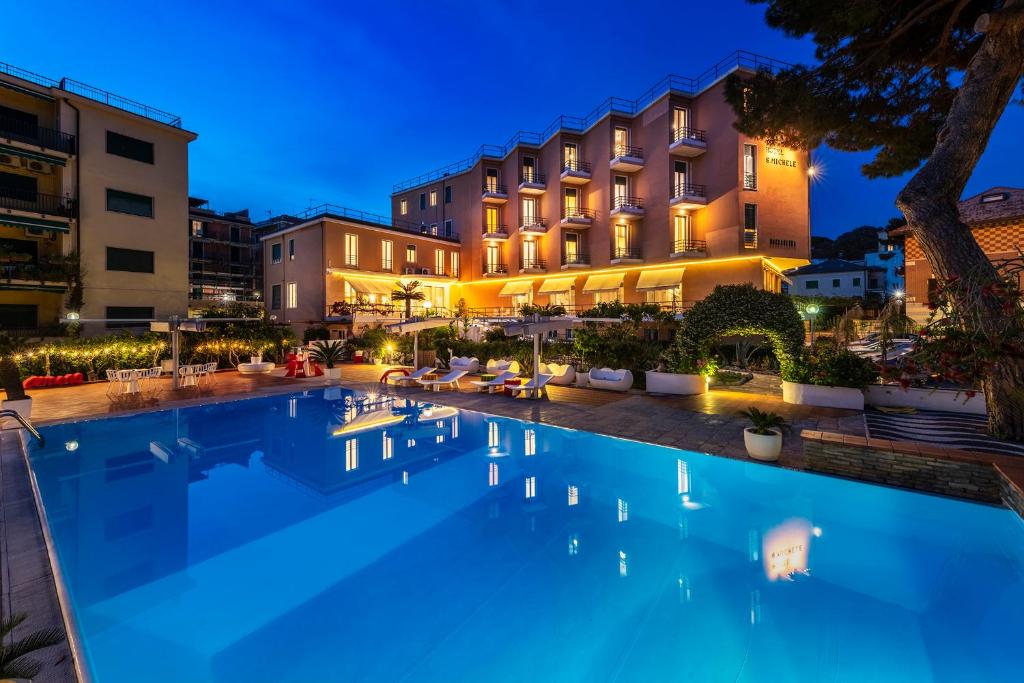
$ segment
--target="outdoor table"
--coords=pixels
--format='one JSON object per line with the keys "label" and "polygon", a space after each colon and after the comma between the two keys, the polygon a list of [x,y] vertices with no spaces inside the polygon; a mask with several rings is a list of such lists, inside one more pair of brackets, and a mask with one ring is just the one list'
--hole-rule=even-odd
{"label": "outdoor table", "polygon": [[489,382],[496,379],[496,374],[484,373],[480,375],[480,381],[485,382]]}

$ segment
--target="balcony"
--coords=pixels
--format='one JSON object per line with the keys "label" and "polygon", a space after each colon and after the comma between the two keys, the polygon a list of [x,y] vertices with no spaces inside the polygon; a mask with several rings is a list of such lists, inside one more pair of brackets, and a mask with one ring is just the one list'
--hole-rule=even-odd
{"label": "balcony", "polygon": [[537,258],[523,258],[520,263],[520,273],[543,273],[547,270],[545,261]]}
{"label": "balcony", "polygon": [[702,185],[686,183],[679,183],[674,186],[672,196],[670,203],[670,208],[685,209],[690,210],[704,208],[707,204],[706,191],[706,187]]}
{"label": "balcony", "polygon": [[670,258],[679,258],[684,257],[688,258],[707,257],[707,243],[703,240],[674,240]]}
{"label": "balcony", "polygon": [[26,192],[16,188],[0,187],[0,209],[5,209],[8,213],[15,212],[29,213],[49,217],[57,217],[66,219],[73,218],[75,203],[73,199],[56,195]]}
{"label": "balcony", "polygon": [[592,177],[591,163],[577,160],[568,160],[564,163],[560,176],[561,181],[568,184],[581,185],[588,183]]}
{"label": "balcony", "polygon": [[560,223],[561,226],[581,228],[582,227],[590,227],[596,214],[595,210],[578,207],[563,207]]}
{"label": "balcony", "polygon": [[610,213],[610,217],[629,218],[643,217],[644,213],[644,203],[642,198],[623,195],[613,197]]}
{"label": "balcony", "polygon": [[546,189],[546,179],[544,175],[536,172],[531,173],[524,173],[520,178],[520,182],[517,190],[522,194],[531,195],[540,195],[544,193]]}
{"label": "balcony", "polygon": [[45,150],[59,153],[70,157],[77,153],[77,141],[75,136],[58,130],[47,128],[5,117],[0,117],[0,139],[14,147]]}
{"label": "balcony", "polygon": [[483,265],[483,277],[497,277],[507,275],[508,271],[507,265],[501,262],[487,262],[485,261]]}
{"label": "balcony", "polygon": [[519,229],[521,233],[536,234],[544,234],[547,230],[547,223],[546,219],[538,217],[525,217]]}
{"label": "balcony", "polygon": [[590,259],[588,254],[578,251],[574,253],[563,253],[561,261],[561,269],[564,270],[576,268],[586,268],[590,266]]}
{"label": "balcony", "polygon": [[670,154],[688,157],[696,157],[701,155],[707,150],[706,137],[706,131],[688,127],[683,127],[674,129],[670,131]]}
{"label": "balcony", "polygon": [[484,203],[491,204],[505,204],[508,199],[507,188],[503,185],[495,183],[485,183],[482,189],[482,199]]}
{"label": "balcony", "polygon": [[642,262],[642,255],[639,247],[613,247],[611,255],[611,264],[614,265],[628,263]]}
{"label": "balcony", "polygon": [[614,145],[611,158],[609,164],[611,170],[626,172],[634,172],[642,169],[644,165],[643,148],[626,145]]}
{"label": "balcony", "polygon": [[484,225],[482,232],[482,238],[485,240],[499,240],[503,241],[508,239],[509,235],[507,226],[503,225]]}
{"label": "balcony", "polygon": [[59,266],[33,263],[2,263],[0,267],[0,289],[23,290],[64,291],[67,287],[65,270]]}
{"label": "balcony", "polygon": [[755,174],[743,173],[743,189],[750,191],[756,191],[758,186],[757,185],[757,175]]}

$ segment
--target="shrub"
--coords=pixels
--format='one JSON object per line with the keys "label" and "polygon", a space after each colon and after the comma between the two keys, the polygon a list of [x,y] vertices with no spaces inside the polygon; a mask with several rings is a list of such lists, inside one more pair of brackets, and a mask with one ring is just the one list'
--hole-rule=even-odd
{"label": "shrub", "polygon": [[542,317],[554,317],[566,315],[566,308],[561,305],[550,304],[544,305],[524,304],[520,310],[521,315],[525,317],[531,317],[536,314]]}
{"label": "shrub", "polygon": [[637,323],[649,321],[675,322],[672,313],[662,310],[660,306],[654,303],[632,304],[625,304],[619,301],[598,303],[592,308],[582,311],[579,315],[586,318],[617,318]]}
{"label": "shrub", "polygon": [[574,330],[573,341],[573,354],[579,358],[583,365],[590,368],[601,367],[622,368],[629,369],[634,377],[634,381],[642,388],[645,383],[645,371],[656,368],[665,350],[665,345],[659,342],[646,339],[639,334],[640,328],[638,324],[631,322],[624,322],[619,324],[599,325],[591,323]]}
{"label": "shrub", "polygon": [[805,350],[796,360],[783,366],[782,375],[783,380],[796,383],[862,389],[878,379],[878,370],[874,363],[847,350],[827,345],[816,346],[813,353]]}
{"label": "shrub", "polygon": [[303,343],[308,344],[313,341],[329,340],[331,337],[329,329],[326,327],[321,325],[319,326],[312,326],[306,329],[303,334]]}

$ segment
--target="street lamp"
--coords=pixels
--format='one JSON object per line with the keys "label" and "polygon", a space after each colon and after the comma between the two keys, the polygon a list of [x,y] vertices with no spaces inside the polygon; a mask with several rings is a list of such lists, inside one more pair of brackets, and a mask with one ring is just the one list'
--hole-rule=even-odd
{"label": "street lamp", "polygon": [[810,344],[813,349],[814,342],[814,334],[815,316],[819,313],[820,309],[818,305],[813,303],[806,306],[805,311],[809,318],[810,336]]}

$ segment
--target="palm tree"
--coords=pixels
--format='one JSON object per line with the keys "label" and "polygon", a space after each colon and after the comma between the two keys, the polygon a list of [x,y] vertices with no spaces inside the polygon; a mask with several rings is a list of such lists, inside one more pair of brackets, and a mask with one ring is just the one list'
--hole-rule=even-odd
{"label": "palm tree", "polygon": [[37,661],[27,658],[28,654],[63,642],[65,635],[61,628],[52,628],[37,630],[18,640],[10,639],[14,629],[26,620],[27,615],[23,613],[14,615],[0,623],[0,679],[32,679],[42,670],[43,665]]}
{"label": "palm tree", "polygon": [[393,302],[405,301],[405,319],[412,318],[412,301],[422,301],[426,298],[423,292],[418,291],[421,283],[415,280],[407,283],[397,282],[396,289],[392,292],[391,297]]}

